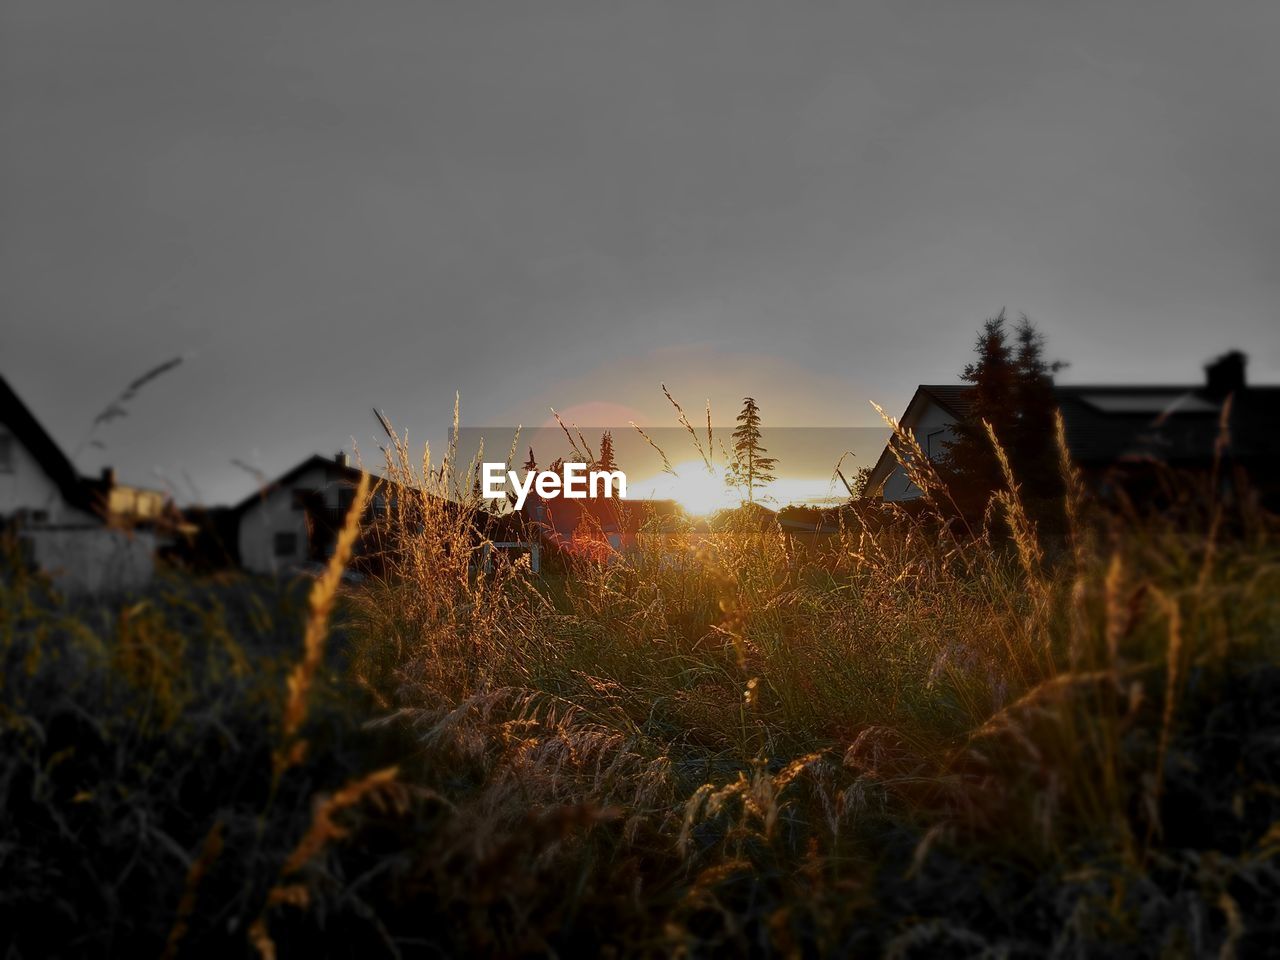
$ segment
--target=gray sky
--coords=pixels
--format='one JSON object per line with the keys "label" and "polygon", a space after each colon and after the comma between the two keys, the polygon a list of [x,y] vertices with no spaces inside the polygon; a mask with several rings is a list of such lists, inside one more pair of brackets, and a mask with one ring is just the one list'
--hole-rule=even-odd
{"label": "gray sky", "polygon": [[1280,66],[1280,3],[788,2],[505,2],[8,0],[0,8],[0,370],[67,450],[75,450],[94,415],[136,374],[176,353],[189,361],[148,388],[78,463],[89,471],[110,460],[125,479],[156,485],[158,470],[189,500],[184,471],[208,501],[238,500],[254,482],[229,462],[239,457],[274,475],[310,452],[375,444],[374,404],[421,439],[440,437],[459,389],[466,423],[543,423],[550,404],[582,421],[671,423],[658,382],[697,410],[708,396],[726,418],[746,392],[760,399],[767,425],[872,425],[871,397],[898,413],[917,382],[954,380],[982,320],[1003,306],[1032,315],[1075,380],[1197,381],[1204,360],[1232,346],[1250,353],[1250,379],[1280,381]]}

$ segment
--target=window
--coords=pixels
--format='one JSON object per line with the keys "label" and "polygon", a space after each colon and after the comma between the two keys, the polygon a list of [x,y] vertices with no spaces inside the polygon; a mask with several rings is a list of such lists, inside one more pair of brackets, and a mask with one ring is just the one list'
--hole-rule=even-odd
{"label": "window", "polygon": [[344,515],[348,512],[354,501],[355,491],[347,487],[339,488],[338,495],[338,503],[339,511]]}
{"label": "window", "polygon": [[297,554],[298,538],[296,532],[277,532],[274,536],[274,553],[276,557],[291,557]]}
{"label": "window", "polygon": [[0,433],[0,473],[9,473],[13,472],[13,442],[12,437],[4,433]]}

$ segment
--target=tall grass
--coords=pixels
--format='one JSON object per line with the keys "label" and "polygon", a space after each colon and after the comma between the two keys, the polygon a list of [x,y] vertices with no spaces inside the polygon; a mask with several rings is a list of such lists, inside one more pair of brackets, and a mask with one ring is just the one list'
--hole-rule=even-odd
{"label": "tall grass", "polygon": [[[1242,751],[1256,732],[1239,712],[1273,682],[1277,620],[1275,523],[1245,497],[1224,503],[1215,484],[1170,476],[1168,511],[1101,510],[1089,501],[1059,435],[1066,492],[1066,535],[1042,540],[994,436],[1008,485],[992,501],[1009,535],[957,530],[938,513],[914,519],[884,506],[854,515],[826,550],[811,554],[748,519],[705,538],[667,532],[608,562],[577,561],[562,582],[544,582],[519,564],[478,575],[472,510],[433,498],[460,468],[449,460],[414,471],[407,448],[393,444],[387,467],[395,482],[423,492],[411,523],[393,526],[403,568],[361,597],[356,655],[387,695],[387,722],[408,731],[443,767],[423,774],[486,815],[474,828],[500,837],[535,810],[589,807],[621,823],[608,854],[673,899],[660,928],[664,949],[851,947],[906,952],[942,942],[999,951],[1082,950],[1151,935],[1171,949],[1209,953],[1272,928],[1270,919],[1227,892],[1241,875],[1271,874],[1263,853],[1278,771],[1270,754],[1245,784]],[[1220,784],[1196,783],[1205,745],[1199,723],[1232,710],[1239,742],[1214,745],[1243,765]],[[1269,812],[1187,833],[1187,810],[1222,803]],[[1029,926],[991,902],[973,919],[974,901],[997,896],[992,887],[1043,898]],[[1223,829],[1232,836],[1233,867],[1206,875],[1203,857]],[[949,500],[923,457],[908,458],[922,488],[943,508]],[[935,925],[893,914],[904,902],[939,915]],[[1188,915],[1182,902],[1188,885],[1211,888]],[[599,883],[590,858],[575,863]]]}
{"label": "tall grass", "polygon": [[[1280,806],[1280,554],[1275,520],[1239,489],[1226,499],[1217,480],[1167,477],[1162,511],[1092,503],[1063,448],[1066,532],[1049,538],[1037,530],[1010,475],[983,530],[957,529],[923,459],[908,458],[938,510],[920,515],[873,504],[852,511],[825,547],[804,548],[748,511],[707,532],[655,528],[627,553],[569,557],[567,573],[537,576],[523,560],[487,565],[472,465],[415,449],[385,421],[389,504],[365,539],[383,544],[386,576],[344,596],[338,589],[341,555],[309,599],[267,584],[165,581],[161,593],[103,611],[70,609],[38,581],[11,576],[0,595],[6,802],[0,815],[0,906],[40,918],[46,933],[14,938],[13,956],[49,953],[357,952],[365,955],[1240,956],[1264,954],[1276,935]],[[96,921],[78,938],[56,924],[75,911]]]}

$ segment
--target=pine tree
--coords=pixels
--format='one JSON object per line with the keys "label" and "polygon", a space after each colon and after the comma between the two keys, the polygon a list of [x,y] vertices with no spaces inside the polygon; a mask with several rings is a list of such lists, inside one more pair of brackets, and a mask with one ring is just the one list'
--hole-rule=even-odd
{"label": "pine tree", "polygon": [[1000,486],[999,466],[982,422],[991,423],[998,437],[1008,437],[1012,420],[1014,368],[1012,354],[1007,337],[1005,313],[1003,309],[997,316],[986,321],[975,343],[976,360],[967,364],[960,378],[972,385],[967,416],[953,425],[954,439],[947,441],[945,455],[938,468],[953,498],[967,518],[980,514],[990,494]]}
{"label": "pine tree", "polygon": [[1024,499],[1042,501],[1059,499],[1064,493],[1055,440],[1057,403],[1053,385],[1053,375],[1065,365],[1059,361],[1047,362],[1044,357],[1044,339],[1024,313],[1015,329],[1017,344],[1015,359],[1016,371],[1014,404],[1018,415],[1012,427],[1008,444],[1017,452],[1011,459],[1017,477],[1024,484]]}
{"label": "pine tree", "polygon": [[738,425],[733,432],[733,460],[729,466],[725,481],[734,489],[746,489],[748,502],[755,503],[755,490],[777,479],[772,471],[776,468],[776,459],[763,455],[768,452],[761,443],[760,414],[756,401],[750,397],[745,397],[742,410],[736,419]]}
{"label": "pine tree", "polygon": [[599,455],[597,459],[597,468],[600,470],[613,471],[618,469],[614,453],[612,436],[610,431],[604,431],[602,435]]}
{"label": "pine tree", "polygon": [[1014,329],[1014,340],[1011,344],[1004,311],[986,322],[974,345],[977,359],[967,364],[961,378],[972,385],[967,416],[951,427],[955,438],[946,442],[946,452],[937,468],[959,509],[971,523],[981,519],[992,494],[1006,483],[983,421],[990,424],[1008,457],[1015,477],[1022,490],[1024,501],[1046,503],[1062,493],[1058,474],[1054,422],[1056,406],[1052,376],[1063,364],[1044,360],[1044,339],[1024,314]]}

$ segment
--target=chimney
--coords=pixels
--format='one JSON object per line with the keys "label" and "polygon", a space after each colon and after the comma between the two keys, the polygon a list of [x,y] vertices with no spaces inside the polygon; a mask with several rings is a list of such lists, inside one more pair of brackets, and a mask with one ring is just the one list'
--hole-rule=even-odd
{"label": "chimney", "polygon": [[349,457],[345,451],[339,451],[334,455],[334,460],[337,465],[344,468],[349,467]]}
{"label": "chimney", "polygon": [[1205,394],[1215,399],[1224,399],[1230,394],[1244,390],[1246,384],[1245,377],[1246,355],[1238,350],[1233,350],[1219,357],[1205,367],[1206,375]]}

